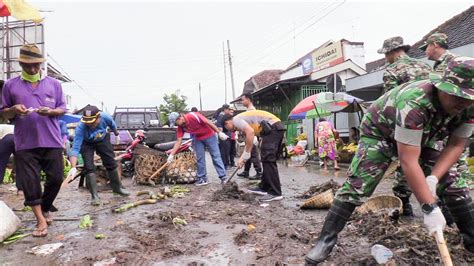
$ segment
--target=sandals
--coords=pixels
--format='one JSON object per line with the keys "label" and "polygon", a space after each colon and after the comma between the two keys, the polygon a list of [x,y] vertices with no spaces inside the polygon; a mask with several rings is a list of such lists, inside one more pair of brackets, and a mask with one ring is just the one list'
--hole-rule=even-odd
{"label": "sandals", "polygon": [[45,218],[48,225],[52,225],[53,221],[53,219],[51,215],[50,216],[49,212],[45,213],[43,213],[43,215]]}
{"label": "sandals", "polygon": [[335,169],[337,171],[341,169],[340,167],[334,167],[334,171]]}
{"label": "sandals", "polygon": [[32,233],[32,236],[35,237],[46,237],[48,234],[48,230],[47,230],[48,228],[47,227],[42,229],[36,228],[34,229]]}

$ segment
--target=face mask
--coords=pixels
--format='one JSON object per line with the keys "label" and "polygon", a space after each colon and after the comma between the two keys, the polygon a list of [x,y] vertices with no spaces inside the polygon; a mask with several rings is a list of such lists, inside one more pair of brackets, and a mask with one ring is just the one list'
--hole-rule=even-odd
{"label": "face mask", "polygon": [[39,81],[40,79],[40,73],[38,72],[37,74],[33,75],[31,75],[27,73],[24,71],[22,71],[21,75],[22,79],[31,83],[35,83]]}

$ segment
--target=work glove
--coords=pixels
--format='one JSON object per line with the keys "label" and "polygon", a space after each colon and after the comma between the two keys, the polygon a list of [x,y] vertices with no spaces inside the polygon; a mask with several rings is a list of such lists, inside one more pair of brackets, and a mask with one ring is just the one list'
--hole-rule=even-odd
{"label": "work glove", "polygon": [[446,221],[439,207],[435,207],[432,212],[428,214],[424,214],[424,223],[429,232],[430,235],[433,235],[433,233],[440,234],[442,235],[442,233],[446,225]]}
{"label": "work glove", "polygon": [[250,159],[251,155],[251,153],[244,150],[242,154],[237,163],[237,165],[239,169],[243,167],[244,166],[246,161]]}
{"label": "work glove", "polygon": [[115,138],[115,144],[118,145],[120,144],[120,137],[118,134]]}
{"label": "work glove", "polygon": [[68,171],[67,178],[74,178],[77,173],[77,169],[74,167],[72,168]]}
{"label": "work glove", "polygon": [[218,136],[220,140],[224,141],[228,139],[229,138],[226,134],[221,131],[221,132],[218,133]]}
{"label": "work glove", "polygon": [[253,144],[257,146],[258,144],[258,138],[255,136],[254,135]]}
{"label": "work glove", "polygon": [[174,155],[170,154],[167,159],[167,163],[170,164],[174,161]]}
{"label": "work glove", "polygon": [[429,189],[434,198],[436,199],[436,189],[438,182],[438,178],[436,176],[432,175],[431,175],[427,177],[426,176],[426,181]]}

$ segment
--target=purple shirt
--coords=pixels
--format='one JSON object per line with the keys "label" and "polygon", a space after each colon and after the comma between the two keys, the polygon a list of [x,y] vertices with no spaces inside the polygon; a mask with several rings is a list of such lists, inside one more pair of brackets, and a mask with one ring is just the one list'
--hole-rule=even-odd
{"label": "purple shirt", "polygon": [[[36,88],[33,88],[30,83],[22,80],[20,76],[9,80],[5,83],[2,94],[2,109],[11,107],[17,104],[23,104],[28,108],[35,108],[48,107],[52,109],[59,108],[66,110],[66,106],[63,95],[62,89],[60,83],[55,79],[50,77],[46,77],[41,80]],[[41,116],[35,112],[31,112],[26,115],[16,115],[13,121],[15,126],[14,133],[15,147],[17,151],[38,148],[62,148],[63,144],[61,136],[58,117]]]}

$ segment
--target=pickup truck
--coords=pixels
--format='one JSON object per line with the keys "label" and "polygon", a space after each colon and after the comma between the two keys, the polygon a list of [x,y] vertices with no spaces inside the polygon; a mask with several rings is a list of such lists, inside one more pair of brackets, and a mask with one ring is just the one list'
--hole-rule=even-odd
{"label": "pickup truck", "polygon": [[[123,132],[127,130],[130,136],[134,136],[135,132],[140,129],[145,130],[146,142],[148,146],[152,147],[156,144],[174,141],[176,140],[176,133],[175,128],[162,127],[160,119],[159,111],[157,107],[116,107],[114,112],[113,117],[118,128],[122,140]],[[132,140],[123,140],[128,142]],[[123,143],[121,140],[121,144],[127,144]]]}

